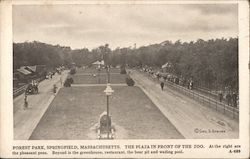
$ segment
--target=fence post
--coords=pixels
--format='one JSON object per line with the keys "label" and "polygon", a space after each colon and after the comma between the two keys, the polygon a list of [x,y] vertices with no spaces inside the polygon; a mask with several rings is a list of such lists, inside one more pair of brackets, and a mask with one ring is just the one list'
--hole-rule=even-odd
{"label": "fence post", "polygon": [[235,109],[233,107],[233,119],[234,117],[234,111]]}
{"label": "fence post", "polygon": [[210,104],[211,100],[210,102],[211,94],[211,90],[209,90],[209,106],[210,108]]}
{"label": "fence post", "polygon": [[225,115],[226,108],[226,104],[222,104],[224,105],[224,113]]}
{"label": "fence post", "polygon": [[216,112],[217,110],[217,99],[216,101]]}

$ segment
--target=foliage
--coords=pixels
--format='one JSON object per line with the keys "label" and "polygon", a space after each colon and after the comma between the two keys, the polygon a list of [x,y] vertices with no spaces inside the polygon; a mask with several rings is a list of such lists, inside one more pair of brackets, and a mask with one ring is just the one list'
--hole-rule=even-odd
{"label": "foliage", "polygon": [[194,42],[185,42],[183,43],[179,40],[175,42],[169,41],[165,41],[161,43],[144,46],[136,49],[131,47],[117,48],[112,51],[107,43],[90,51],[86,48],[82,49],[71,50],[70,47],[66,47],[57,45],[53,45],[37,42],[14,43],[13,46],[14,69],[24,65],[46,65],[49,67],[56,67],[62,64],[66,66],[72,64],[70,63],[75,62],[77,66],[86,66],[98,60],[103,59],[107,65],[110,65],[114,67],[119,65],[122,66],[128,65],[129,66],[147,66],[159,69],[165,63],[171,63],[171,67],[167,68],[167,72],[189,79],[192,78],[197,86],[198,85],[213,89],[221,89],[228,85],[233,89],[238,90],[238,38],[233,38],[227,39],[221,38],[223,39],[213,39],[205,41],[201,39]]}
{"label": "foliage", "polygon": [[13,46],[13,57],[14,61],[13,62],[14,66],[12,66],[16,69],[26,65],[45,65],[52,68],[59,66],[63,64],[66,66],[72,62],[71,56],[70,56],[69,52],[71,51],[70,47],[64,47],[57,45],[54,46],[52,45],[34,41],[34,42],[14,43]]}
{"label": "foliage", "polygon": [[74,81],[72,77],[70,79],[69,77],[69,81],[72,85],[74,82]]}
{"label": "foliage", "polygon": [[73,78],[67,78],[64,83],[64,87],[70,87],[72,86],[70,85],[74,83]]}
{"label": "foliage", "polygon": [[167,72],[171,73],[175,75],[184,77],[184,78],[188,79],[192,78],[196,85],[213,89],[222,89],[227,86],[230,86],[233,90],[238,90],[238,38],[233,38],[227,39],[221,38],[223,39],[213,39],[206,41],[200,39],[195,42],[192,41],[188,43],[187,42],[175,41],[177,42],[166,41],[159,44],[155,44],[141,47],[137,49],[125,48],[120,49],[120,48],[115,49],[111,54],[118,54],[111,56],[116,58],[110,60],[115,64],[119,63],[121,64],[125,63],[130,66],[146,66],[160,69],[162,65],[166,63],[171,63],[171,67],[167,68]]}
{"label": "foliage", "polygon": [[122,65],[121,69],[120,74],[126,74],[127,73],[124,65],[123,67]]}
{"label": "foliage", "polygon": [[127,77],[126,80],[126,84],[129,86],[134,86],[135,83],[133,79],[129,77]]}
{"label": "foliage", "polygon": [[76,65],[76,66],[80,67],[80,66],[88,64],[89,61],[88,60],[92,58],[95,58],[90,55],[91,53],[88,49],[84,48],[85,49],[80,49],[72,50],[70,53],[71,57],[72,55],[72,60]]}
{"label": "foliage", "polygon": [[71,68],[70,70],[70,74],[73,75],[76,73],[76,68]]}

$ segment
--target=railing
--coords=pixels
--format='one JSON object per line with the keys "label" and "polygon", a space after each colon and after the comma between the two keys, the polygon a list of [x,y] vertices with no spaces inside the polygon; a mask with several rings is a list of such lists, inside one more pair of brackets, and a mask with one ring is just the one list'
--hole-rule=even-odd
{"label": "railing", "polygon": [[[14,98],[25,92],[26,88],[27,88],[28,84],[26,84],[18,88],[13,90],[13,96]],[[39,77],[41,78],[37,78],[36,81],[40,82],[45,79],[43,78],[45,77]]]}
{"label": "railing", "polygon": [[[238,120],[239,116],[239,109],[235,107],[230,106],[222,102],[220,102],[213,97],[207,96],[196,91],[188,89],[188,88],[181,86],[169,81],[166,81],[165,84],[170,88],[178,91],[190,97],[203,104],[215,109],[217,111],[232,117],[233,118]],[[153,77],[153,76],[148,74],[149,77],[154,81],[158,83],[159,81],[158,79]]]}
{"label": "railing", "polygon": [[27,84],[25,85],[24,85],[20,87],[17,89],[13,90],[13,96],[14,98],[18,96],[23,93],[26,89],[28,84]]}
{"label": "railing", "polygon": [[170,87],[174,88],[174,89],[184,93],[186,95],[196,100],[197,101],[201,102],[201,103],[209,106],[210,107],[214,108],[216,111],[221,112],[228,115],[232,116],[234,118],[238,118],[239,114],[239,110],[237,108],[229,106],[223,103],[213,99],[213,98],[203,95],[194,91],[178,85],[172,83],[168,81],[165,83]]}
{"label": "railing", "polygon": [[198,86],[200,87],[196,86],[194,86],[195,89],[205,93],[208,94],[212,95],[216,97],[218,94],[213,91],[210,90],[210,89],[203,87]]}

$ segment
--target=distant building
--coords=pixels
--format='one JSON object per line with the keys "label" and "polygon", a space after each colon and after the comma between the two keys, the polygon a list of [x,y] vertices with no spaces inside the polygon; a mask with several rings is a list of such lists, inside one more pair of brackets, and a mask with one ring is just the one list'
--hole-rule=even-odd
{"label": "distant building", "polygon": [[32,72],[29,71],[23,67],[20,68],[15,70],[13,74],[13,83],[14,87],[18,87],[19,83],[26,83],[28,82],[31,77],[32,79]]}
{"label": "distant building", "polygon": [[96,61],[92,63],[92,66],[99,67],[105,66],[104,65],[104,60],[99,60],[101,61]]}
{"label": "distant building", "polygon": [[19,82],[24,83],[26,83],[33,79],[40,78],[38,77],[42,77],[44,76],[45,78],[46,72],[47,70],[45,65],[36,65],[32,66],[21,66],[20,68],[15,70],[13,74],[13,81],[14,85],[18,85]]}
{"label": "distant building", "polygon": [[18,72],[22,74],[28,76],[26,75],[31,75],[32,73],[32,71],[28,70],[26,66],[22,66],[22,67],[19,68],[21,69],[17,69],[17,73]]}
{"label": "distant building", "polygon": [[170,72],[172,68],[172,63],[168,62],[166,62],[163,66],[162,64],[162,68],[161,66],[163,72]]}
{"label": "distant building", "polygon": [[102,61],[96,61],[91,64],[93,65],[104,65],[104,60],[100,60]]}
{"label": "distant building", "polygon": [[44,65],[36,65],[32,66],[25,66],[25,70],[26,69],[32,72],[33,73],[37,74],[41,74],[42,72],[46,71],[46,66]]}

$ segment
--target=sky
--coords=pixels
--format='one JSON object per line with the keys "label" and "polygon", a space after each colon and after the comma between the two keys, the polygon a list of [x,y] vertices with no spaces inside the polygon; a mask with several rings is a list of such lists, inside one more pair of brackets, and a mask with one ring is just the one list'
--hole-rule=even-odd
{"label": "sky", "polygon": [[134,46],[135,42],[137,47],[151,44],[160,43],[167,40],[175,41],[180,40],[183,42],[195,41],[198,39],[204,39],[237,37],[238,35],[238,13],[237,4],[181,4],[177,5],[171,4],[156,4],[152,5],[142,4],[133,5],[129,4],[117,5],[119,4],[105,5],[81,5],[17,5],[13,7],[13,42],[38,41],[55,45],[69,46],[73,49],[78,49],[85,48],[92,49],[104,44],[108,43],[111,48]]}

